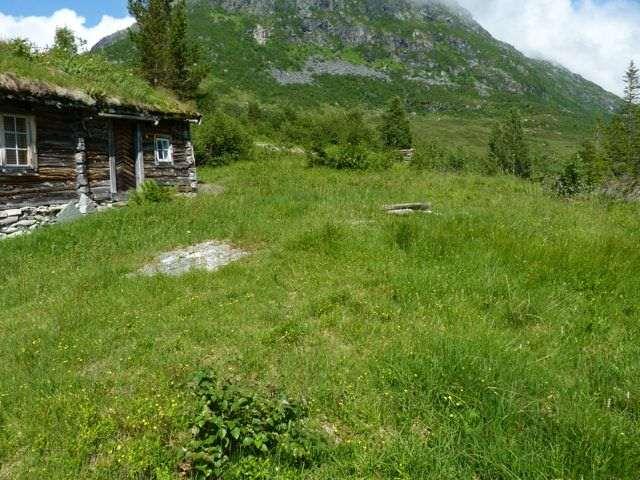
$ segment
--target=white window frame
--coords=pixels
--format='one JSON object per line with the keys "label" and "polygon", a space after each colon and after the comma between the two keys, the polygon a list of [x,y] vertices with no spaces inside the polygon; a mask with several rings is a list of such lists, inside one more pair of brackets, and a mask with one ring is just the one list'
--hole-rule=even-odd
{"label": "white window frame", "polygon": [[[172,138],[167,135],[154,135],[154,156],[156,165],[174,165],[173,147]],[[158,140],[163,140],[167,141],[169,145],[168,152],[168,160],[160,160],[158,154],[159,150],[158,149]]]}
{"label": "white window frame", "polygon": [[[30,169],[37,169],[37,146],[36,127],[35,116],[5,112],[0,112],[0,168],[20,170]],[[8,165],[7,161],[5,141],[5,136],[4,117],[20,118],[26,120],[27,132],[27,165]]]}

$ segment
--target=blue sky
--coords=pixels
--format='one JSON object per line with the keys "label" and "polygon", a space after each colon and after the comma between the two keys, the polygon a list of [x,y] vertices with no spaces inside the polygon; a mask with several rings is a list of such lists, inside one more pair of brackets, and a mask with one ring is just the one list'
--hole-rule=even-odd
{"label": "blue sky", "polygon": [[48,16],[60,9],[65,8],[71,9],[87,19],[87,25],[92,26],[98,23],[103,14],[107,14],[116,17],[122,17],[127,15],[127,2],[124,0],[16,0],[0,0],[0,11],[6,15],[21,16]]}
{"label": "blue sky", "polygon": [[[623,89],[622,76],[630,60],[640,64],[640,0],[444,0],[456,1],[470,11],[479,23],[496,37],[514,46],[529,56],[546,59],[564,66],[615,93],[621,94]],[[50,45],[57,27],[66,26],[72,29],[91,46],[101,38],[131,25],[133,21],[127,13],[127,0],[0,0],[0,38],[27,37],[40,48]]]}

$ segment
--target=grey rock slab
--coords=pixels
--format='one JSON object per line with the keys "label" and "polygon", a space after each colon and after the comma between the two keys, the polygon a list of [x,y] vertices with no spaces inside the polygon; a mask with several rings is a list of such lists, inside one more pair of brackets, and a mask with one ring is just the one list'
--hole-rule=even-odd
{"label": "grey rock slab", "polygon": [[150,264],[145,266],[138,271],[138,275],[151,276],[161,274],[173,276],[178,276],[193,270],[201,269],[209,271],[215,271],[223,266],[247,256],[247,252],[235,248],[227,243],[214,241],[211,241],[203,243],[161,254]]}
{"label": "grey rock slab", "polygon": [[0,211],[0,218],[4,218],[9,217],[18,216],[18,217],[22,215],[22,209],[7,209],[9,210]]}
{"label": "grey rock slab", "polygon": [[67,205],[57,214],[56,219],[57,222],[62,223],[72,221],[83,216],[83,214],[74,202]]}
{"label": "grey rock slab", "polygon": [[18,221],[13,225],[16,227],[30,227],[36,224],[37,223],[36,220],[30,219],[26,219]]}
{"label": "grey rock slab", "polygon": [[0,218],[0,226],[6,226],[11,225],[17,222],[18,222],[19,218],[18,216],[12,216],[10,217]]}
{"label": "grey rock slab", "polygon": [[82,194],[80,199],[77,205],[78,210],[83,214],[91,213],[95,211],[97,207],[97,205],[91,198],[86,195]]}

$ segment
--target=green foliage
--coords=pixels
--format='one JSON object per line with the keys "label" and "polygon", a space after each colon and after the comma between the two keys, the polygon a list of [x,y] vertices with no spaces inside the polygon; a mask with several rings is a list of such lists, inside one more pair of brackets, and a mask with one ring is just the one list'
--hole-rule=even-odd
{"label": "green foliage", "polygon": [[581,193],[587,188],[585,167],[580,154],[573,156],[565,165],[561,174],[556,181],[554,189],[555,187],[556,194],[567,197]]}
{"label": "green foliage", "polygon": [[190,105],[180,102],[167,91],[153,88],[126,66],[109,63],[101,54],[87,53],[75,55],[61,55],[52,50],[40,53],[33,52],[30,45],[23,41],[0,42],[0,71],[14,74],[24,78],[44,82],[64,88],[84,91],[95,99],[101,101],[108,97],[114,97],[120,99],[122,103],[129,103],[142,108],[180,113],[194,111]]}
{"label": "green foliage", "polygon": [[187,39],[187,9],[185,0],[180,0],[173,2],[169,0],[129,0],[128,4],[130,13],[136,18],[137,28],[129,31],[130,38],[136,48],[138,62],[144,76],[148,82],[155,86],[163,86],[172,90],[181,98],[192,98],[205,75],[203,66],[199,65],[198,54],[198,48]]}
{"label": "green foliage", "polygon": [[254,125],[260,121],[263,117],[263,113],[259,103],[255,101],[251,101],[248,103],[247,114],[247,119],[249,123]]}
{"label": "green foliage", "polygon": [[604,180],[610,176],[610,168],[603,154],[598,147],[593,141],[588,140],[583,143],[578,155],[584,167],[585,183],[590,187],[600,186]]}
{"label": "green foliage", "polygon": [[351,109],[347,110],[334,108],[327,108],[315,113],[309,113],[296,121],[302,142],[313,150],[319,152],[327,145],[340,145],[365,146],[376,147],[375,131],[365,117],[364,112],[360,109]]}
{"label": "green foliage", "polygon": [[[193,377],[194,368],[212,368],[226,378],[249,379],[251,393],[277,385],[293,399],[303,394],[309,403],[309,423],[336,440],[319,467],[295,467],[271,454],[240,462],[238,479],[246,472],[275,480],[398,479],[634,479],[640,469],[640,415],[638,317],[640,309],[640,205],[587,198],[567,203],[545,193],[540,185],[508,176],[491,177],[418,170],[401,164],[383,172],[307,168],[305,159],[294,156],[275,162],[240,162],[221,168],[199,168],[201,182],[225,185],[224,196],[204,195],[145,208],[116,208],[74,223],[41,228],[30,235],[3,241],[0,250],[0,470],[6,479],[178,479],[181,448],[190,442],[189,427],[199,410],[185,386]],[[208,240],[226,239],[257,254],[215,272],[194,272],[179,278],[130,276],[157,254]],[[483,152],[484,124],[438,116],[441,120],[415,126],[446,140],[441,131],[477,133],[478,153]],[[381,205],[415,200],[432,202],[438,214],[396,218],[382,213]],[[413,224],[402,233],[398,224]]]}
{"label": "green foliage", "polygon": [[228,381],[218,381],[214,375],[208,372],[202,372],[196,378],[194,392],[200,403],[201,411],[191,424],[192,439],[185,449],[184,459],[197,478],[236,478],[259,479],[266,478],[270,470],[268,463],[258,457],[277,457],[279,462],[294,465],[311,465],[316,459],[320,446],[320,437],[312,432],[307,425],[308,411],[304,405],[292,401],[285,396],[276,394],[262,395],[247,391]]}
{"label": "green foliage", "polygon": [[234,118],[221,112],[206,116],[200,126],[194,128],[194,144],[196,156],[200,164],[217,165],[225,165],[240,160],[249,160],[253,154],[253,139],[242,124]]}
{"label": "green foliage", "polygon": [[346,110],[333,108],[329,108],[317,113],[313,113],[302,116],[296,121],[295,127],[299,133],[299,140],[309,148],[309,164],[317,166],[327,166],[338,169],[351,169],[356,170],[379,169],[387,168],[393,161],[398,159],[399,155],[390,151],[383,151],[380,146],[371,122],[366,119],[363,111],[359,109]]}
{"label": "green foliage", "polygon": [[32,60],[34,55],[34,47],[32,43],[28,40],[23,38],[16,38],[5,42],[0,41],[0,47],[4,50],[8,50],[7,54],[13,56],[17,58],[28,60]]}
{"label": "green foliage", "polygon": [[636,105],[640,99],[640,73],[638,69],[635,65],[634,61],[631,61],[625,75],[624,80],[625,82],[624,99],[628,106]]}
{"label": "green foliage", "polygon": [[383,144],[388,148],[403,149],[411,149],[413,142],[412,137],[411,126],[405,109],[402,101],[399,97],[395,97],[389,105],[388,110],[382,115],[382,124],[380,128],[380,132]]}
{"label": "green foliage", "polygon": [[130,13],[136,20],[138,28],[129,30],[130,37],[136,47],[138,58],[144,78],[152,85],[158,86],[170,80],[171,72],[171,53],[169,49],[171,45],[171,17],[172,9],[170,0],[128,0],[128,8]]}
{"label": "green foliage", "polygon": [[[294,2],[271,2],[256,11],[246,2],[190,1],[188,5],[188,36],[199,48],[212,80],[203,84],[207,90],[227,94],[240,90],[248,93],[265,103],[292,103],[305,107],[329,104],[345,107],[382,108],[398,95],[416,112],[457,112],[466,116],[480,108],[491,116],[505,113],[512,105],[538,113],[572,112],[579,123],[588,124],[619,99],[597,87],[545,62],[527,60],[514,51],[506,52],[498,42],[470,26],[468,20],[450,12],[425,15],[410,6],[412,2],[396,2],[386,6],[381,2],[346,2],[335,4],[332,10],[314,8],[302,14],[302,4]],[[273,68],[298,71],[310,57],[342,60],[369,67],[387,75],[391,80],[364,77],[321,75],[313,83],[302,85],[279,85],[270,73]],[[108,55],[120,62],[131,61],[130,39],[123,39],[105,48]],[[431,80],[431,72],[448,72],[446,80],[453,85],[435,85],[425,88],[424,82]],[[258,23],[269,30],[269,40],[263,45],[257,44],[252,33]],[[343,33],[358,28],[371,33],[367,42],[355,42]],[[311,37],[301,28],[301,20],[306,14],[309,25],[321,25],[329,20],[333,29],[314,28]],[[518,92],[506,94],[506,77],[523,88]],[[471,72],[469,66],[472,61],[486,66],[486,72]],[[420,42],[428,37],[433,40],[433,47],[424,49]],[[504,75],[493,75],[491,71],[502,71]],[[430,2],[429,10],[438,8]],[[399,50],[393,45],[407,45]]]}
{"label": "green foliage", "polygon": [[489,140],[488,151],[488,155],[490,162],[494,163],[505,173],[511,174],[523,178],[529,178],[531,175],[531,161],[529,149],[525,135],[521,116],[516,110],[512,110],[508,117],[500,124],[495,127]]}
{"label": "green foliage", "polygon": [[170,202],[174,197],[174,189],[170,187],[160,186],[155,180],[146,180],[134,191],[130,194],[129,199],[130,202],[135,205],[145,205]]}
{"label": "green foliage", "polygon": [[194,98],[199,86],[206,75],[206,66],[200,62],[201,56],[199,46],[188,38],[187,27],[187,11],[186,0],[180,0],[173,3],[170,24],[170,42],[169,46],[170,72],[168,87],[182,98]]}
{"label": "green foliage", "polygon": [[340,170],[344,169],[357,170],[382,169],[389,167],[394,159],[394,155],[389,152],[383,152],[373,151],[361,144],[339,144],[337,145],[328,145],[319,151],[313,152],[309,158],[310,165],[315,166],[326,166]]}
{"label": "green foliage", "polygon": [[496,173],[495,169],[488,160],[461,147],[451,148],[446,148],[435,142],[431,141],[416,148],[410,162],[411,166],[418,169],[438,170],[444,172],[461,172],[465,171],[492,175]]}
{"label": "green foliage", "polygon": [[51,54],[69,57],[74,56],[78,54],[79,45],[87,44],[86,42],[78,38],[69,27],[56,28],[54,43],[51,52]]}

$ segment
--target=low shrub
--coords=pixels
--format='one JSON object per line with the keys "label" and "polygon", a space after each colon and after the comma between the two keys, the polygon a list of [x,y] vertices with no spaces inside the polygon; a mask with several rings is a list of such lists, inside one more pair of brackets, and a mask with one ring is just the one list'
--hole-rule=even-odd
{"label": "low shrub", "polygon": [[554,186],[554,190],[556,194],[567,197],[576,195],[585,191],[588,189],[583,163],[579,155],[575,155],[565,165],[561,173],[556,179]]}
{"label": "low shrub", "polygon": [[414,154],[411,160],[411,165],[416,168],[421,169],[453,172],[472,171],[488,174],[495,173],[490,167],[487,161],[460,148],[453,150],[445,148],[433,142],[431,142],[415,150]]}
{"label": "low shrub", "polygon": [[253,150],[253,138],[239,121],[224,113],[219,112],[204,120],[202,124],[194,130],[194,145],[197,159],[199,164],[216,165],[225,165],[240,160],[252,159]]}
{"label": "low shrub", "polygon": [[292,401],[282,394],[261,395],[244,390],[228,381],[218,381],[214,374],[203,372],[196,377],[194,392],[201,404],[201,411],[193,421],[191,427],[192,439],[184,450],[184,469],[193,473],[196,478],[265,478],[260,472],[269,465],[256,459],[274,457],[281,463],[297,466],[311,465],[315,462],[323,444],[321,437],[313,433],[307,425],[308,413],[304,405]]}
{"label": "low shrub", "polygon": [[388,168],[393,160],[394,152],[378,152],[367,149],[364,145],[340,144],[342,145],[330,145],[312,152],[310,156],[310,164],[313,166],[326,166],[337,169],[365,170],[372,169],[381,169]]}
{"label": "low shrub", "polygon": [[130,194],[129,199],[130,203],[137,205],[144,205],[160,203],[165,203],[171,201],[174,197],[175,192],[173,188],[169,187],[161,186],[154,180],[147,180],[140,185],[137,189]]}

